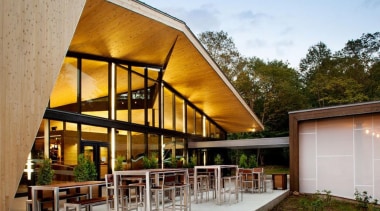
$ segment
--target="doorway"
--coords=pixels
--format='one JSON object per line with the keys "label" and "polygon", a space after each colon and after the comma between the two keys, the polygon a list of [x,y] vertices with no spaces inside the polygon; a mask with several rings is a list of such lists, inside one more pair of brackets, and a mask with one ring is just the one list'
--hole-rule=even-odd
{"label": "doorway", "polygon": [[96,167],[97,173],[97,180],[104,180],[109,168],[109,143],[96,141],[92,141],[84,140],[86,141],[81,141],[81,143],[80,152],[84,154],[84,156],[90,158],[94,163]]}

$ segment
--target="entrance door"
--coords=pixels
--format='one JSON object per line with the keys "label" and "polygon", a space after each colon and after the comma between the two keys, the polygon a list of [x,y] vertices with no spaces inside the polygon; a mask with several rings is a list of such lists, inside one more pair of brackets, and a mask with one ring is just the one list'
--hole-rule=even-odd
{"label": "entrance door", "polygon": [[104,180],[105,176],[108,172],[109,164],[109,144],[104,142],[90,141],[81,141],[81,153],[83,153],[85,157],[89,157],[94,163],[96,167],[98,176],[97,179],[100,180]]}

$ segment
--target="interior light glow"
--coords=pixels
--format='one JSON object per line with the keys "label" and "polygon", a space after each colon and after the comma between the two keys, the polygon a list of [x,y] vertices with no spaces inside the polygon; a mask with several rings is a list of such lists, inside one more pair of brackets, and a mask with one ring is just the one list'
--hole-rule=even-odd
{"label": "interior light glow", "polygon": [[203,114],[202,116],[203,118],[202,119],[202,123],[203,133],[203,137],[206,137],[207,133],[206,135],[206,118]]}
{"label": "interior light glow", "polygon": [[116,89],[115,85],[116,75],[116,68],[115,63],[112,63],[111,66],[111,119],[114,120],[116,115],[115,116],[116,112],[115,104],[116,98]]}
{"label": "interior light glow", "polygon": [[31,176],[33,171],[34,173],[34,169],[32,167],[33,165],[31,157],[31,153],[30,152],[27,159],[26,168],[24,170],[25,173],[26,171],[27,175],[27,179],[30,180],[31,180]]}

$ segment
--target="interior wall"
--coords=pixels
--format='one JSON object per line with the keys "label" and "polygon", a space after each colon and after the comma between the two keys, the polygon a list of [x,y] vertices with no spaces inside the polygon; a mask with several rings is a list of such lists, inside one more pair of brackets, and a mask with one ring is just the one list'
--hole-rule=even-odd
{"label": "interior wall", "polygon": [[299,188],[300,192],[309,193],[314,193],[318,191],[327,190],[331,191],[333,195],[354,199],[354,194],[357,189],[360,192],[366,191],[375,198],[380,198],[380,115],[363,115],[307,121],[299,123]]}
{"label": "interior wall", "polygon": [[11,205],[29,153],[49,99],[50,93],[52,89],[84,6],[86,0],[42,0],[38,1],[18,0],[3,0],[0,4],[0,18],[1,30],[0,41],[1,49],[0,62],[2,74],[0,78],[0,113],[0,145],[0,210],[10,210]]}

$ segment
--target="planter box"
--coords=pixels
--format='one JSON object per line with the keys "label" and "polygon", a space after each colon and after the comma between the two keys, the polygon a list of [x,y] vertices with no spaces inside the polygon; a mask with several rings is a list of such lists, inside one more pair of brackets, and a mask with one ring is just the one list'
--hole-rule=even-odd
{"label": "planter box", "polygon": [[273,190],[286,190],[287,188],[287,174],[272,174],[273,188]]}

